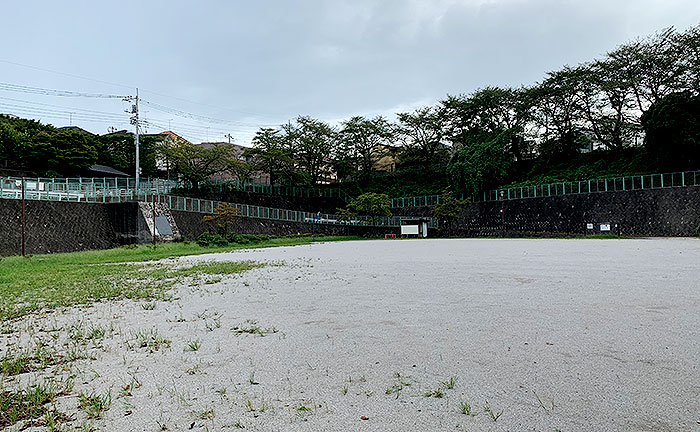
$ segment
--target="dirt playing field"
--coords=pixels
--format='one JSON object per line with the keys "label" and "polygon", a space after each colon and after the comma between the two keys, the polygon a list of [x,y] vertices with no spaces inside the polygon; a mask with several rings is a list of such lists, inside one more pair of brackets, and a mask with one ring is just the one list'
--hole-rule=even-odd
{"label": "dirt playing field", "polygon": [[700,431],[700,239],[583,240],[482,240],[400,240],[343,242],[194,256],[166,262],[177,266],[204,261],[253,261],[270,265],[233,276],[186,279],[174,288],[172,301],[151,302],[123,300],[29,316],[7,325],[0,339],[0,356],[40,346],[55,347],[76,360],[8,377],[5,387],[28,385],[48,379],[71,388],[55,403],[58,411],[70,414],[65,424],[109,431],[158,430],[341,431]]}

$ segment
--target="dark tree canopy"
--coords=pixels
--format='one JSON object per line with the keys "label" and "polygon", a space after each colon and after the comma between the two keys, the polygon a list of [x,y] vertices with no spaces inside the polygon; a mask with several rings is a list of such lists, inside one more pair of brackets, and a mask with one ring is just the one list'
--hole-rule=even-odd
{"label": "dark tree canopy", "polygon": [[661,170],[672,170],[697,169],[700,165],[700,97],[689,92],[669,94],[652,105],[642,118],[642,122],[646,135],[645,142],[646,148]]}

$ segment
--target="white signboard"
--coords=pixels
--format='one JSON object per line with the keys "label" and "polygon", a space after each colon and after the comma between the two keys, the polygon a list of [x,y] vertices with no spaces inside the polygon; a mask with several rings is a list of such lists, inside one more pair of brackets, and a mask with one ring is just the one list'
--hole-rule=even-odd
{"label": "white signboard", "polygon": [[419,226],[417,225],[402,225],[401,228],[401,234],[404,235],[418,235],[419,233]]}
{"label": "white signboard", "polygon": [[608,223],[604,224],[601,224],[600,227],[600,231],[610,231],[611,229],[610,224]]}
{"label": "white signboard", "polygon": [[588,223],[587,225],[587,229],[591,230],[594,229],[594,224],[592,223]]}

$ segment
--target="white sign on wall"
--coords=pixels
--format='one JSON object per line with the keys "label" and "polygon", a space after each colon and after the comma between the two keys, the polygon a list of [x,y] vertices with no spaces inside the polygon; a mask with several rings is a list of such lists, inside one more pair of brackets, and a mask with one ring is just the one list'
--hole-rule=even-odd
{"label": "white sign on wall", "polygon": [[605,223],[600,225],[600,231],[610,231],[611,229],[610,225],[609,223]]}
{"label": "white sign on wall", "polygon": [[591,230],[594,229],[594,224],[592,223],[587,223],[587,229]]}
{"label": "white sign on wall", "polygon": [[405,225],[401,226],[401,234],[404,235],[418,235],[419,233],[419,226],[417,225]]}

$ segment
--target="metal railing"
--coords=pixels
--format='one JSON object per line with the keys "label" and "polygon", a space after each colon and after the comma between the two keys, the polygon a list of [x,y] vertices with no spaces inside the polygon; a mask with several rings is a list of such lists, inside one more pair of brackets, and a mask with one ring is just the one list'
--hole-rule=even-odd
{"label": "metal railing", "polygon": [[[222,192],[237,191],[253,193],[276,195],[306,198],[338,198],[346,202],[350,202],[354,199],[342,190],[337,188],[323,188],[291,186],[251,183],[247,183],[234,180],[216,180],[202,183],[199,188],[201,191],[216,192]],[[185,188],[184,184],[178,187]]]}
{"label": "metal railing", "polygon": [[[147,192],[161,194],[166,194],[179,189],[187,189],[188,185],[179,181],[158,179],[140,179],[138,191],[135,186],[135,178],[36,178],[0,177],[0,197],[10,197],[15,194],[21,194],[21,181],[25,181],[25,192],[32,195],[39,195],[43,194],[50,199],[54,198],[63,200],[97,202],[107,202],[107,197],[114,196],[134,196],[139,193]],[[349,203],[353,198],[343,191],[336,188],[314,188],[248,183],[230,180],[204,182],[200,187],[201,191],[213,191],[222,192],[233,191],[307,198],[337,198]]]}
{"label": "metal railing", "polygon": [[[24,190],[26,199],[35,199],[61,201],[94,202],[110,202],[115,198],[132,198],[137,195],[134,179],[125,178],[35,178],[4,177],[0,179],[0,198],[21,198],[22,190],[22,183],[24,183]],[[176,182],[160,179],[140,180],[139,191],[151,191],[157,193],[166,193],[176,186]]]}
{"label": "metal railing", "polygon": [[[29,200],[60,201],[94,203],[115,203],[132,201],[165,203],[171,210],[212,214],[221,201],[210,200],[171,195],[157,192],[161,185],[154,183],[150,191],[146,187],[137,193],[134,189],[115,188],[115,184],[95,182],[46,182],[41,179],[24,179],[24,199]],[[323,214],[234,203],[228,203],[240,210],[240,216],[255,218],[295,222],[314,222],[324,224],[399,227],[404,217],[378,217],[356,216],[346,221],[336,214]],[[11,199],[22,199],[22,180],[0,179],[0,198]],[[429,226],[435,229],[438,225],[436,220],[429,219]]]}
{"label": "metal railing", "polygon": [[[520,187],[502,188],[486,191],[471,197],[472,202],[478,202],[497,201],[501,199],[508,200],[593,193],[642,190],[694,186],[700,186],[700,171],[685,171],[683,172],[665,173],[597,179],[568,182],[561,182]],[[443,196],[437,195],[422,196],[397,198],[392,198],[392,208],[430,206],[440,204]],[[462,199],[466,198],[462,193],[455,196]]]}
{"label": "metal railing", "polygon": [[[294,222],[313,222],[325,224],[388,227],[399,227],[403,219],[415,219],[414,217],[400,216],[382,217],[358,216],[345,220],[339,214],[317,213],[266,207],[245,204],[227,203],[240,210],[240,216],[245,217]],[[214,214],[217,206],[224,202],[219,201],[168,195],[143,194],[137,197],[138,201],[159,203],[166,204],[171,210],[193,212],[208,214]],[[438,221],[432,218],[427,218],[429,222],[429,228],[438,228]]]}

